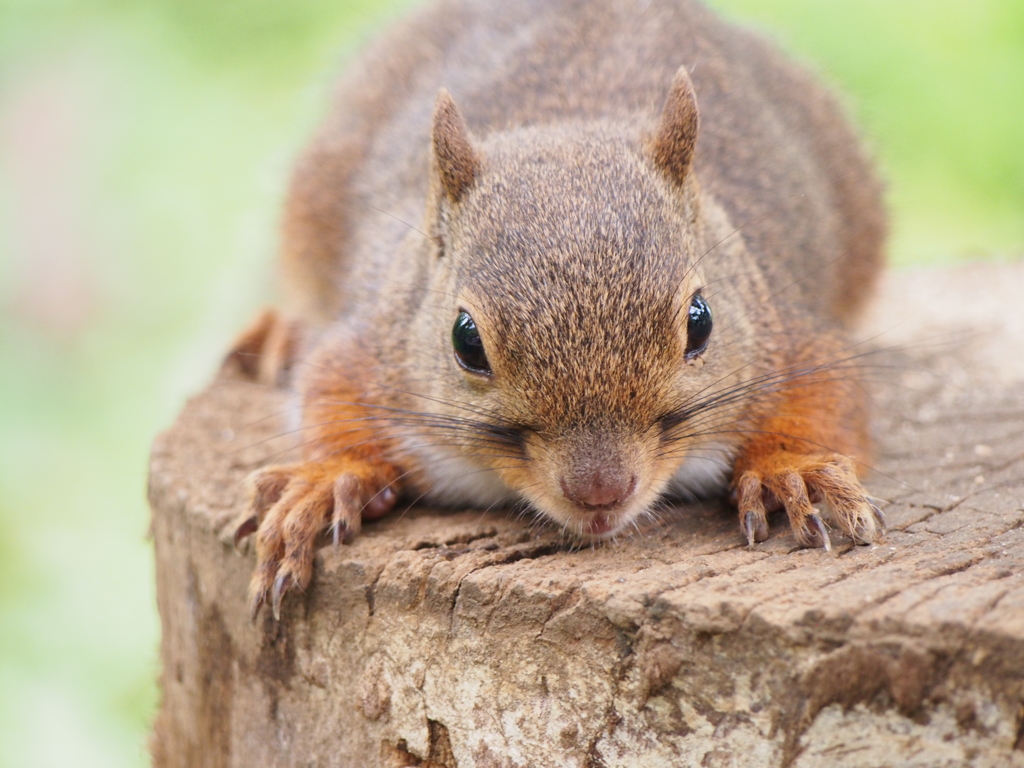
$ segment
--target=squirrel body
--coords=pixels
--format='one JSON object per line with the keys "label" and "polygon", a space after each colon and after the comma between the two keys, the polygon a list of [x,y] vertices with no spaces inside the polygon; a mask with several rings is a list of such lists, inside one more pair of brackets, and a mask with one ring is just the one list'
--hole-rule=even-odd
{"label": "squirrel body", "polygon": [[325,530],[340,542],[402,498],[483,507],[522,500],[578,537],[607,538],[644,519],[664,496],[731,491],[750,544],[767,538],[766,512],[783,506],[798,542],[829,547],[829,530],[811,503],[825,502],[834,525],[858,542],[873,542],[882,531],[881,516],[858,481],[855,466],[868,452],[864,394],[842,363],[847,331],[868,298],[881,265],[886,226],[879,182],[837,103],[822,85],[756,34],[731,26],[693,0],[538,0],[504,4],[489,0],[442,0],[420,9],[361,55],[340,83],[330,115],[297,165],[286,205],[282,259],[290,321],[268,312],[239,339],[231,358],[267,381],[291,369],[302,402],[303,461],[259,470],[251,479],[252,505],[238,525],[236,540],[256,531],[258,563],[252,586],[253,610],[269,600],[277,616],[284,592],[308,585],[316,540]]}

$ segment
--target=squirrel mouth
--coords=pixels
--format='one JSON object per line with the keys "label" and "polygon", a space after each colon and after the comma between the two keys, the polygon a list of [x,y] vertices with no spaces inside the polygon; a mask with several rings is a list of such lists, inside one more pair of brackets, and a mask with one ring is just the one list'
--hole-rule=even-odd
{"label": "squirrel mouth", "polygon": [[585,533],[592,536],[597,536],[605,534],[613,530],[615,526],[611,518],[607,515],[603,513],[598,513],[593,515],[590,519],[584,526]]}

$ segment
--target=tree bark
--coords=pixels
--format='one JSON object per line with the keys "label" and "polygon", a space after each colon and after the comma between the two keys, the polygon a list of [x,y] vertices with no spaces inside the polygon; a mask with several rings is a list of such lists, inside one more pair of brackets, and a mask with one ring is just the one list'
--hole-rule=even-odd
{"label": "tree bark", "polygon": [[901,346],[864,357],[863,372],[876,391],[878,455],[867,485],[882,501],[890,531],[878,545],[859,547],[838,539],[833,553],[797,548],[782,516],[773,517],[771,539],[749,549],[731,509],[714,501],[667,510],[661,525],[606,546],[578,547],[554,530],[504,512],[408,510],[368,525],[352,545],[320,550],[310,590],[286,598],[279,625],[264,612],[254,626],[247,618],[246,588],[255,557],[234,552],[225,529],[243,504],[241,481],[249,471],[292,452],[285,394],[224,376],[191,401],[153,448],[150,481],[162,638],[162,701],[151,743],[157,768],[251,766],[617,767],[636,766],[1024,766],[1024,301],[1024,264],[889,275],[872,322]]}

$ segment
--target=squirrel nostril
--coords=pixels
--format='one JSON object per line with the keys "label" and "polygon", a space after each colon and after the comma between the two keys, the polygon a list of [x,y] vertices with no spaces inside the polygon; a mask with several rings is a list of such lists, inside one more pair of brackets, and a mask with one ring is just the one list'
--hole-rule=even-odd
{"label": "squirrel nostril", "polygon": [[605,508],[621,503],[630,497],[635,489],[637,481],[636,474],[627,475],[619,472],[597,471],[581,476],[562,477],[560,483],[563,493],[567,499],[581,506],[593,508]]}

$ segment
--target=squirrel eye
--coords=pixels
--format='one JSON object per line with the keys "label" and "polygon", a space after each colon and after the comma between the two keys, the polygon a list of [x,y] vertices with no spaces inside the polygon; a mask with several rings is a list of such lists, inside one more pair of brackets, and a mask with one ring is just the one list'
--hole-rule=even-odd
{"label": "squirrel eye", "polygon": [[704,298],[698,293],[692,299],[688,312],[687,343],[684,358],[688,361],[694,359],[704,351],[707,346],[713,324],[711,310]]}
{"label": "squirrel eye", "polygon": [[459,312],[452,331],[452,339],[455,356],[459,364],[465,369],[475,373],[489,374],[491,371],[478,330],[471,316],[464,310]]}

